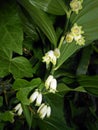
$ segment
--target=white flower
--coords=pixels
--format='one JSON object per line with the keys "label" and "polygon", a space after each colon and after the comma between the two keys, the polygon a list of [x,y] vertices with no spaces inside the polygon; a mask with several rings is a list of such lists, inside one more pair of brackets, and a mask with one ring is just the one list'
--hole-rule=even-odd
{"label": "white flower", "polygon": [[52,78],[53,80],[53,76],[51,75],[50,75],[45,82],[45,85],[46,89],[50,89],[49,88]]}
{"label": "white flower", "polygon": [[71,32],[74,37],[78,36],[84,33],[82,30],[82,26],[79,26],[75,23],[71,29]]}
{"label": "white flower", "polygon": [[20,115],[22,114],[23,110],[20,102],[19,105],[18,103],[14,109],[16,113],[17,111],[17,115],[21,116]]}
{"label": "white flower", "polygon": [[57,92],[56,91],[57,86],[57,82],[56,79],[52,79],[50,83],[50,90],[49,91],[53,93]]}
{"label": "white flower", "polygon": [[71,43],[73,41],[73,37],[74,38],[72,33],[71,32],[67,34],[66,37],[66,41],[67,43]]}
{"label": "white flower", "polygon": [[82,9],[82,4],[83,0],[73,0],[70,2],[70,6],[73,12],[74,11],[77,15],[79,11],[80,10]]}
{"label": "white flower", "polygon": [[36,101],[36,106],[40,106],[42,102],[42,95],[43,94],[39,93],[37,98]]}
{"label": "white flower", "polygon": [[57,47],[54,51],[54,56],[55,54],[56,58],[59,58],[60,56],[60,51]]}
{"label": "white flower", "polygon": [[39,108],[37,111],[37,113],[38,113],[40,118],[43,119],[46,117],[44,116],[49,117],[50,117],[51,113],[51,109],[49,105],[48,107],[44,102]]}
{"label": "white flower", "polygon": [[47,117],[50,117],[51,113],[51,107],[49,105],[47,108]]}
{"label": "white flower", "polygon": [[85,40],[83,36],[79,38],[76,42],[76,44],[81,45],[85,45]]}
{"label": "white flower", "polygon": [[55,93],[56,91],[57,86],[57,82],[55,78],[51,75],[50,75],[45,82],[45,86],[48,91],[49,89],[49,92]]}
{"label": "white flower", "polygon": [[36,88],[36,91],[31,95],[29,99],[31,104],[33,102],[34,102],[38,96],[39,94],[38,90]]}
{"label": "white flower", "polygon": [[34,93],[30,96],[29,101],[30,99],[30,103],[33,103],[36,99],[36,106],[40,106],[42,102],[42,93],[37,90],[39,89],[36,89]]}
{"label": "white flower", "polygon": [[43,62],[46,62],[47,66],[50,62],[53,63],[53,65],[56,65],[56,56],[54,55],[54,51],[50,50],[51,51],[48,51],[42,59],[43,59]]}

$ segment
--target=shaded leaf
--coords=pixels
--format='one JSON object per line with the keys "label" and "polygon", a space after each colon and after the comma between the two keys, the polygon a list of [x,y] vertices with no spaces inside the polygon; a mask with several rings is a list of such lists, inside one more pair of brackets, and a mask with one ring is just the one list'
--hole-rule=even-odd
{"label": "shaded leaf", "polygon": [[35,23],[44,33],[48,38],[52,44],[53,43],[55,46],[57,42],[56,34],[53,26],[51,21],[47,15],[48,14],[46,14],[41,10],[30,3],[29,0],[25,1],[27,0],[22,0],[18,2],[27,10],[30,15],[32,19]]}
{"label": "shaded leaf", "polygon": [[56,15],[64,15],[66,11],[66,7],[64,1],[62,0],[58,1],[60,0],[43,0],[45,1],[41,0],[30,0],[30,3],[35,6],[41,9],[46,12]]}
{"label": "shaded leaf", "polygon": [[2,46],[2,44],[5,48],[9,48],[12,51],[14,51],[20,54],[22,54],[22,49],[23,33],[20,19],[18,15],[17,6],[15,3],[6,1],[4,0],[4,1],[2,0],[1,2],[2,4],[0,6],[0,46]]}

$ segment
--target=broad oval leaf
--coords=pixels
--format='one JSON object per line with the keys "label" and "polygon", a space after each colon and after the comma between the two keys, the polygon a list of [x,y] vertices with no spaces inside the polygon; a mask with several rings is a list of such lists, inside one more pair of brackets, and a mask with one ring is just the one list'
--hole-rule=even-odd
{"label": "broad oval leaf", "polygon": [[31,65],[29,61],[25,58],[20,56],[20,57],[13,58],[11,61],[10,68],[10,72],[13,74],[14,78],[18,78],[27,77],[32,77],[33,75],[33,70]]}

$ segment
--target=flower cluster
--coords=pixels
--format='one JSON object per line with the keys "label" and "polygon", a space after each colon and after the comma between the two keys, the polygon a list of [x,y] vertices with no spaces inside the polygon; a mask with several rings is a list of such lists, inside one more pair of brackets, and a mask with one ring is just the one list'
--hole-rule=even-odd
{"label": "flower cluster", "polygon": [[14,111],[18,113],[16,114],[19,116],[22,114],[23,110],[21,104],[22,103],[19,103],[15,106]]}
{"label": "flower cluster", "polygon": [[38,114],[41,119],[44,119],[46,117],[44,116],[49,117],[50,117],[51,113],[51,107],[50,106],[45,104],[46,103],[42,103],[38,110],[37,111]]}
{"label": "flower cluster", "polygon": [[48,91],[49,89],[49,92],[54,93],[56,92],[57,84],[57,82],[55,78],[51,75],[50,75],[45,82],[45,86]]}
{"label": "flower cluster", "polygon": [[75,23],[71,29],[71,33],[70,31],[66,36],[66,42],[71,43],[74,39],[76,42],[76,44],[80,45],[84,45],[85,44],[85,40],[83,36],[81,35],[85,32],[82,30],[82,26],[79,26]]}
{"label": "flower cluster", "polygon": [[77,14],[78,14],[79,10],[83,9],[82,8],[82,6],[83,0],[72,0],[70,3],[71,10]]}
{"label": "flower cluster", "polygon": [[32,95],[31,95],[29,99],[30,101],[30,103],[33,103],[36,99],[36,103],[35,106],[40,106],[42,102],[42,93],[37,90],[39,89],[36,89]]}
{"label": "flower cluster", "polygon": [[36,101],[35,107],[36,106],[38,106],[39,107],[37,111],[38,114],[41,119],[44,119],[46,117],[50,117],[51,113],[51,108],[48,104],[48,106],[44,104],[46,103],[42,103],[42,93],[37,90],[39,89],[36,89],[32,95],[31,95],[29,99],[31,104],[32,103],[35,101]]}
{"label": "flower cluster", "polygon": [[42,56],[44,57],[42,58],[44,63],[45,61],[48,66],[50,62],[54,65],[56,65],[57,59],[58,58],[60,57],[60,52],[58,48],[57,47],[54,51],[52,50],[48,51],[45,55],[46,56]]}

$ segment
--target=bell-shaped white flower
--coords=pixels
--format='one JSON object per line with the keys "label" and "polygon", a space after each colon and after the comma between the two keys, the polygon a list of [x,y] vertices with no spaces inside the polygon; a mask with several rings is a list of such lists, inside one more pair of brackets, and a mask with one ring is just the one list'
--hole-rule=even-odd
{"label": "bell-shaped white flower", "polygon": [[54,65],[56,65],[56,63],[57,57],[55,55],[53,50],[48,51],[45,55],[46,56],[43,56],[42,60],[43,58],[43,62],[46,62],[47,66],[50,62]]}
{"label": "bell-shaped white flower", "polygon": [[39,108],[37,111],[37,113],[38,113],[40,118],[43,119],[46,117],[44,116],[49,117],[50,117],[51,113],[51,109],[49,105],[48,107],[44,102]]}
{"label": "bell-shaped white flower", "polygon": [[35,101],[39,94],[38,90],[36,88],[36,91],[31,95],[29,99],[31,104],[32,103]]}
{"label": "bell-shaped white flower", "polygon": [[35,103],[36,106],[40,106],[42,102],[42,93],[37,90],[39,89],[36,89],[34,93],[30,96],[29,101],[30,99],[30,103],[34,103],[32,102],[36,101],[36,105]]}
{"label": "bell-shaped white flower", "polygon": [[49,92],[55,93],[56,92],[57,84],[57,80],[51,75],[49,76],[48,76],[47,80],[45,82],[45,86],[48,91],[49,89]]}
{"label": "bell-shaped white flower", "polygon": [[20,102],[19,105],[18,103],[14,109],[15,113],[16,112],[18,113],[16,114],[20,116],[22,114],[23,110]]}
{"label": "bell-shaped white flower", "polygon": [[42,93],[39,92],[39,93],[36,100],[36,106],[40,106],[42,102]]}
{"label": "bell-shaped white flower", "polygon": [[51,75],[50,75],[45,82],[45,85],[46,89],[50,89],[49,88],[52,78],[53,80],[53,76]]}
{"label": "bell-shaped white flower", "polygon": [[52,79],[50,85],[50,89],[49,90],[50,92],[55,93],[56,92],[57,84],[57,80],[56,79]]}
{"label": "bell-shaped white flower", "polygon": [[76,42],[76,44],[81,45],[85,45],[85,40],[83,36],[79,38]]}

